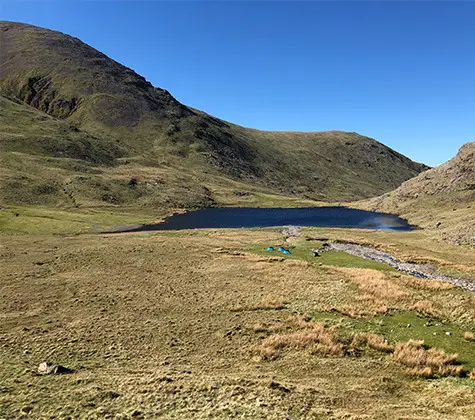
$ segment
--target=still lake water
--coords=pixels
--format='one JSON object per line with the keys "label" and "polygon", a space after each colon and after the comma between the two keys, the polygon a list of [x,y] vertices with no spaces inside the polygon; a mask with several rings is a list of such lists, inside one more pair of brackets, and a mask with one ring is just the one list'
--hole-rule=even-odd
{"label": "still lake water", "polygon": [[297,226],[355,228],[382,230],[409,231],[415,229],[404,220],[394,215],[387,214],[343,207],[312,207],[308,208],[208,208],[170,216],[162,223],[141,226],[127,231],[175,230],[205,228],[250,228],[284,226],[292,225]]}

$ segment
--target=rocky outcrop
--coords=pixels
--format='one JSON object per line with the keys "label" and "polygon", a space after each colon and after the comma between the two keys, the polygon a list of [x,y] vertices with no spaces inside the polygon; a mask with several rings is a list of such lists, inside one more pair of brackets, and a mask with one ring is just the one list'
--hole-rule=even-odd
{"label": "rocky outcrop", "polygon": [[395,190],[378,197],[359,203],[359,207],[374,210],[397,214],[407,219],[411,223],[433,232],[437,238],[457,244],[467,244],[475,248],[475,142],[470,142],[462,146],[454,158],[443,164],[427,171],[405,182]]}

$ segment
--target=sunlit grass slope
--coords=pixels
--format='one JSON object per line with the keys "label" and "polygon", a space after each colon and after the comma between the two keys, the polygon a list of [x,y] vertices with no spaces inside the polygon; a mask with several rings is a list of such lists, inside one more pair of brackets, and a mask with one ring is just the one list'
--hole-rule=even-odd
{"label": "sunlit grass slope", "polygon": [[195,207],[242,202],[247,205],[261,205],[269,195],[289,197],[313,201],[345,201],[374,196],[393,189],[426,168],[370,138],[353,133],[337,131],[305,133],[267,132],[245,128],[221,120],[179,103],[165,90],[154,87],[139,75],[78,40],[58,32],[18,23],[0,22],[0,63],[2,70],[0,74],[0,134],[3,163],[3,201],[10,204],[89,205],[126,205],[133,202],[141,206]]}

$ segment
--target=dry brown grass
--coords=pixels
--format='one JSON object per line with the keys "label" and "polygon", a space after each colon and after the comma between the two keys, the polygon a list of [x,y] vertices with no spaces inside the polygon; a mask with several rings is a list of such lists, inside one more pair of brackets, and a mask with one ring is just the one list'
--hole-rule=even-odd
{"label": "dry brown grass", "polygon": [[433,301],[429,300],[420,300],[410,306],[410,309],[414,310],[426,316],[438,318],[441,318],[442,316],[441,310],[439,309]]}
{"label": "dry brown grass", "polygon": [[[469,322],[475,315],[475,298],[470,294],[461,295],[450,291],[458,289],[452,285],[437,281],[421,279],[398,274],[381,272],[370,269],[344,268],[332,268],[329,272],[344,274],[346,280],[357,286],[357,291],[338,303],[327,308],[353,318],[359,318],[370,315],[382,315],[393,309],[414,310],[426,316],[442,319],[447,319],[460,322]],[[451,293],[444,299],[440,299],[440,293]]]}
{"label": "dry brown grass", "polygon": [[268,360],[275,359],[278,355],[279,351],[285,348],[304,349],[309,349],[312,354],[316,354],[324,356],[342,356],[344,353],[344,346],[339,340],[337,332],[334,327],[327,328],[321,323],[309,322],[302,318],[295,318],[290,320],[290,323],[304,327],[302,330],[285,334],[273,334],[266,338],[258,345],[253,349],[255,354],[262,360]]}
{"label": "dry brown grass", "polygon": [[475,335],[474,333],[470,331],[466,331],[464,334],[464,339],[468,341],[475,341]]}
{"label": "dry brown grass", "polygon": [[407,368],[406,373],[411,376],[415,376],[428,379],[433,377],[434,376],[434,372],[432,368],[430,367],[425,367],[423,368],[414,368],[408,369]]}
{"label": "dry brown grass", "polygon": [[353,339],[349,347],[358,348],[365,345],[368,347],[378,351],[390,353],[394,351],[394,346],[390,345],[384,337],[380,335],[373,333],[357,333],[353,338]]}
{"label": "dry brown grass", "polygon": [[349,297],[349,299],[335,307],[329,308],[352,318],[360,318],[369,315],[380,315],[386,313],[397,304],[404,304],[411,301],[411,296],[408,289],[396,283],[388,274],[378,271],[370,269],[354,268],[338,268],[329,270],[336,273],[343,274],[346,280],[356,285],[360,293]]}
{"label": "dry brown grass", "polygon": [[475,267],[463,264],[454,265],[450,264],[444,264],[450,268],[453,268],[457,270],[469,272],[473,272],[475,271]]}
{"label": "dry brown grass", "polygon": [[[169,417],[182,418],[229,418],[236,414],[243,418],[283,418],[293,412],[295,417],[324,418],[331,412],[347,418],[412,418],[457,419],[470,418],[475,388],[454,381],[430,383],[426,381],[410,381],[399,364],[389,356],[381,361],[383,353],[367,352],[364,357],[309,357],[315,347],[270,349],[270,357],[281,354],[286,356],[257,366],[249,360],[250,347],[275,334],[313,332],[311,319],[305,316],[288,319],[290,314],[337,306],[359,295],[365,296],[351,301],[355,307],[366,302],[401,309],[406,302],[388,302],[352,287],[342,274],[323,269],[278,263],[268,263],[215,251],[218,247],[239,251],[253,244],[276,243],[282,235],[268,231],[210,231],[170,232],[119,235],[47,236],[2,236],[2,275],[0,303],[1,322],[0,383],[6,392],[0,392],[0,418],[26,418],[21,409],[32,406],[29,418],[98,418],[97,407],[104,407],[111,417],[128,417],[138,408],[145,418]],[[473,325],[475,300],[464,291],[423,293],[416,299],[429,299],[465,316],[463,325]],[[49,360],[78,370],[75,374],[48,378],[31,375],[41,361]],[[283,297],[291,303],[283,310],[229,312],[232,305],[257,306],[267,296],[276,299]],[[269,388],[266,381],[272,377],[296,387],[282,399],[282,391]],[[406,237],[394,231],[386,234],[389,242]],[[303,336],[281,340],[285,343],[303,342]],[[108,391],[117,392],[121,397],[111,399],[103,396]],[[368,237],[381,237],[382,232],[368,232]],[[351,340],[339,340],[344,348]],[[268,405],[256,405],[257,398]],[[346,235],[365,235],[352,231]],[[411,238],[424,232],[414,231]],[[334,233],[340,238],[346,231]]]}
{"label": "dry brown grass", "polygon": [[294,315],[290,316],[287,320],[287,323],[291,326],[297,327],[300,328],[310,328],[313,326],[314,322],[312,322],[312,318],[306,313],[299,315]]}
{"label": "dry brown grass", "polygon": [[423,341],[413,340],[396,344],[392,357],[400,363],[411,368],[411,372],[418,375],[429,376],[436,374],[443,376],[461,376],[463,373],[463,366],[457,365],[458,358],[458,354],[447,355],[444,351],[432,348],[427,348]]}
{"label": "dry brown grass", "polygon": [[[340,339],[336,327],[325,327],[322,323],[314,322],[306,315],[290,317],[287,321],[290,326],[299,328],[299,330],[288,333],[272,334],[266,338],[258,345],[253,348],[258,360],[273,360],[279,356],[279,351],[285,348],[302,349],[308,349],[310,353],[325,356],[341,357],[355,349],[366,347],[382,352],[391,354],[391,358],[410,369],[405,370],[409,375],[430,378],[436,376],[462,376],[466,373],[463,366],[459,364],[457,354],[447,354],[443,351],[426,346],[423,341],[411,340],[393,345],[389,344],[385,337],[377,334],[368,332],[355,334],[349,345]],[[259,325],[257,331],[266,332],[272,331],[267,327]]]}
{"label": "dry brown grass", "polygon": [[452,284],[443,282],[438,280],[428,279],[423,279],[415,277],[403,275],[399,275],[401,276],[397,276],[398,281],[404,284],[404,285],[412,287],[418,289],[437,291],[448,290],[456,288],[456,286]]}
{"label": "dry brown grass", "polygon": [[394,282],[384,273],[376,270],[359,268],[337,268],[336,271],[343,273],[348,280],[358,286],[361,291],[374,297],[385,300],[398,301],[403,301],[409,299],[410,296],[407,290]]}

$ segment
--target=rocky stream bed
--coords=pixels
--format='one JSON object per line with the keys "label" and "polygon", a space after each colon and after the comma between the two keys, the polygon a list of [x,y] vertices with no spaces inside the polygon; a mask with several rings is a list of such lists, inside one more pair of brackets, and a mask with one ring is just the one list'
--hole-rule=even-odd
{"label": "rocky stream bed", "polygon": [[475,292],[475,281],[468,279],[446,275],[439,272],[435,265],[428,263],[418,264],[414,263],[404,262],[389,254],[368,246],[333,241],[329,241],[324,248],[331,250],[343,252],[369,260],[387,264],[399,271],[412,276],[425,279],[433,279],[451,283],[468,291]]}

